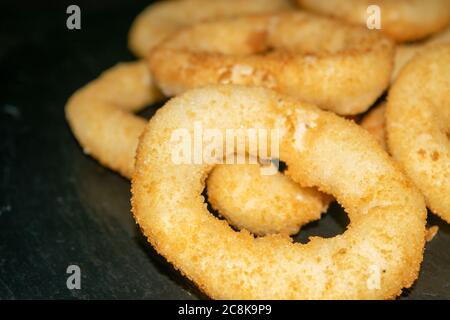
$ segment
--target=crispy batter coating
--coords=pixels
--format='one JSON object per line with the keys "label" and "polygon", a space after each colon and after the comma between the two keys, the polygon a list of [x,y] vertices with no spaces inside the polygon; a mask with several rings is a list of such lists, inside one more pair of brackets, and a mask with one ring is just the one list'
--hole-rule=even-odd
{"label": "crispy batter coating", "polygon": [[405,64],[417,53],[427,48],[431,45],[442,43],[450,43],[450,27],[443,31],[427,40],[416,43],[399,45],[396,51],[394,70],[392,74],[392,81],[394,81]]}
{"label": "crispy batter coating", "polygon": [[301,227],[309,222],[320,219],[321,214],[326,212],[331,198],[319,192],[314,188],[303,188],[286,176],[280,173],[273,175],[262,175],[258,164],[245,164],[241,165],[217,165],[208,177],[207,182],[208,199],[212,206],[220,212],[233,225],[241,229],[246,229],[257,235],[263,235],[281,233],[290,235],[298,233]]}
{"label": "crispy batter coating", "polygon": [[450,0],[428,0],[424,1],[420,0],[297,0],[301,7],[315,12],[324,14],[345,20],[345,21],[366,26],[368,17],[367,9],[372,5],[379,5],[381,16],[381,31],[399,42],[411,41],[420,39],[439,31],[446,27],[450,22]]}
{"label": "crispy batter coating", "polygon": [[139,137],[145,126],[145,119],[136,116],[132,113],[139,110],[161,97],[154,85],[147,66],[145,62],[139,61],[130,63],[122,63],[106,71],[98,78],[80,89],[71,96],[66,105],[66,117],[73,132],[86,154],[91,155],[102,164],[126,177],[131,177],[134,167],[135,152]]}
{"label": "crispy batter coating", "polygon": [[[134,167],[134,157],[137,140],[145,125],[145,121],[131,114],[154,102],[161,100],[162,95],[154,84],[151,74],[143,62],[139,61],[134,63],[122,63],[107,71],[98,78],[73,94],[67,104],[66,115],[74,133],[86,153],[91,155],[104,165],[126,177],[130,178]],[[129,39],[130,49],[138,56],[142,57],[147,55],[152,47],[173,32],[184,26],[200,21],[218,17],[235,16],[241,14],[278,11],[288,9],[291,5],[288,0],[256,0],[252,1],[242,0],[177,0],[164,3],[160,2],[149,6],[136,18],[130,30]]]}
{"label": "crispy batter coating", "polygon": [[213,0],[175,0],[167,2],[158,2],[147,7],[143,12],[138,15],[133,23],[129,33],[129,46],[131,50],[136,56],[141,57],[147,56],[152,48],[169,35],[181,28],[201,21],[220,18],[259,13],[265,13],[289,9],[292,6],[288,0]]}
{"label": "crispy batter coating", "polygon": [[[396,80],[397,75],[407,62],[413,58],[415,54],[424,50],[433,45],[443,43],[450,43],[450,27],[445,30],[425,41],[412,44],[405,44],[397,46],[394,70],[392,76],[392,82]],[[360,125],[371,133],[378,140],[385,150],[387,150],[386,134],[385,129],[385,117],[384,115],[387,103],[383,102],[372,110],[366,115],[363,118]]]}
{"label": "crispy batter coating", "polygon": [[[366,131],[349,121],[292,98],[278,94],[268,89],[233,86],[215,86],[192,90],[169,101],[148,123],[138,146],[136,167],[132,181],[132,208],[135,219],[155,249],[213,299],[376,299],[393,298],[400,294],[403,288],[411,286],[418,275],[424,249],[426,210],[423,198],[392,160]],[[174,129],[184,128],[192,133],[195,121],[200,121],[205,127],[223,130],[230,128],[277,128],[283,133],[280,144],[280,159],[287,163],[289,177],[303,185],[316,186],[325,192],[334,195],[347,211],[351,222],[344,234],[328,239],[315,237],[307,244],[293,243],[288,236],[276,235],[256,238],[244,231],[234,232],[226,222],[213,217],[207,210],[202,193],[211,165],[174,164],[171,159],[174,146],[171,136]]]}
{"label": "crispy batter coating", "polygon": [[301,12],[292,11],[276,14],[256,15],[201,23],[181,30],[155,48],[149,58],[150,66],[156,82],[165,94],[170,96],[178,94],[190,88],[203,86],[209,84],[236,84],[262,86],[297,97],[339,114],[348,115],[364,112],[381,94],[388,86],[393,64],[394,43],[377,32],[373,32],[361,27],[349,25],[332,19]]}
{"label": "crispy batter coating", "polygon": [[[134,169],[135,152],[139,137],[145,126],[145,120],[133,114],[155,99],[159,91],[152,91],[153,87],[147,64],[143,61],[119,64],[105,72],[98,78],[76,92],[69,100],[66,107],[66,116],[74,134],[86,153],[92,156],[105,166],[120,173],[125,177],[130,178]],[[224,166],[216,167],[216,175],[208,184],[208,193],[213,207],[238,228],[244,228],[256,234],[266,234],[278,232],[296,233],[301,225],[319,218],[331,199],[314,189],[301,187],[282,175],[261,177],[260,172],[249,165]],[[272,192],[276,186],[277,192],[290,203],[282,206],[274,201],[274,193],[268,194],[263,191]],[[259,215],[249,204],[256,203],[259,207]],[[227,198],[232,190],[235,200]],[[234,181],[233,190],[230,189],[230,181]],[[248,178],[243,181],[242,176]]]}
{"label": "crispy batter coating", "polygon": [[450,44],[432,46],[417,54],[400,72],[389,93],[386,114],[386,126],[389,150],[393,156],[402,166],[405,172],[421,191],[425,197],[428,207],[435,213],[448,222],[450,222],[450,144],[449,140],[450,124]]}
{"label": "crispy batter coating", "polygon": [[386,137],[385,126],[385,120],[384,116],[385,116],[386,103],[382,102],[377,106],[372,109],[368,114],[364,116],[360,123],[360,125],[375,137],[375,138],[386,151],[387,149]]}

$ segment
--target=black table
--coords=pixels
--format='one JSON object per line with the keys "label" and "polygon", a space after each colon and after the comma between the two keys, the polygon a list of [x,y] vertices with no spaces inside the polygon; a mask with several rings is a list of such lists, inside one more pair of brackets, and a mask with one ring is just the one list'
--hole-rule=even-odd
{"label": "black table", "polygon": [[[75,90],[117,62],[134,60],[126,45],[127,33],[133,19],[148,3],[135,1],[104,1],[94,5],[92,1],[21,1],[1,5],[0,32],[0,109],[0,299],[61,298],[100,299],[136,298],[165,299],[190,299],[205,298],[192,283],[188,282],[148,245],[135,224],[130,212],[129,181],[104,168],[83,153],[70,131],[64,117],[64,106],[67,99]],[[402,299],[429,299],[450,298],[450,226],[431,214],[428,222],[440,227],[439,233],[427,247],[420,277],[414,287],[403,294]],[[339,205],[333,205],[324,218],[304,228],[296,240],[303,242],[311,235],[330,236],[343,232],[348,221]],[[82,30],[70,30],[66,29],[66,7],[73,2],[81,7]],[[81,268],[81,290],[70,290],[66,287],[67,267],[74,264]],[[149,117],[157,107],[152,107],[146,113]]]}

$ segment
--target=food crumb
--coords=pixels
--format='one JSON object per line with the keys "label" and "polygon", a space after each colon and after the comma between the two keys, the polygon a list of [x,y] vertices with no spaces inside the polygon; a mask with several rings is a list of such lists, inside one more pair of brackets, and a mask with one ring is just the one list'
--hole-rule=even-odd
{"label": "food crumb", "polygon": [[426,234],[425,238],[427,242],[431,242],[437,233],[439,229],[439,227],[437,226],[432,226],[426,230]]}

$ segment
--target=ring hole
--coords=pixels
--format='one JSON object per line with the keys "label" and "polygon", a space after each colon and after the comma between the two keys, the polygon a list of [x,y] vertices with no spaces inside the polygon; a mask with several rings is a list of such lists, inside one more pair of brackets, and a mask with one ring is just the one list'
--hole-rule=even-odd
{"label": "ring hole", "polygon": [[335,201],[330,204],[330,205],[326,213],[322,215],[321,219],[312,222],[306,225],[301,228],[299,233],[293,237],[294,242],[298,242],[304,244],[308,243],[310,237],[331,238],[344,233],[350,221],[347,214],[343,208]]}

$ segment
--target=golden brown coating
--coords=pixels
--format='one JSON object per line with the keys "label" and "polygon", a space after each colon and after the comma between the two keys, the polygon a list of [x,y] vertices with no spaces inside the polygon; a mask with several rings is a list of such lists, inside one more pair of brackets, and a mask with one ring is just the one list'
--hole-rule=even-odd
{"label": "golden brown coating", "polygon": [[427,40],[415,43],[409,44],[405,44],[397,46],[395,61],[394,70],[392,74],[392,81],[394,81],[402,68],[415,54],[427,48],[431,45],[442,43],[450,43],[450,27],[443,31]]}
{"label": "golden brown coating", "polygon": [[[144,62],[121,63],[106,71],[98,78],[76,92],[69,100],[66,107],[66,116],[73,132],[85,152],[110,169],[117,171],[125,177],[130,178],[134,169],[135,152],[139,137],[145,126],[145,120],[133,114],[158,97],[158,91],[152,91],[153,86],[147,64]],[[300,225],[319,218],[330,200],[315,189],[301,187],[282,175],[261,177],[259,172],[247,165],[229,166],[217,166],[217,179],[208,184],[208,191],[213,207],[238,228],[245,228],[256,234],[266,234],[276,232],[293,232],[299,229]],[[283,210],[266,194],[257,190],[271,190],[276,186],[280,194],[286,195],[295,193],[304,200],[292,199],[294,203],[283,206]],[[234,196],[243,202],[237,203],[227,198],[229,184],[219,178],[222,173],[235,182]],[[265,204],[263,220],[249,205],[251,203]],[[248,176],[246,180],[241,180],[241,174]],[[253,194],[245,190],[254,190]]]}
{"label": "golden brown coating", "polygon": [[335,20],[306,13],[292,11],[283,13],[249,16],[197,24],[179,31],[155,48],[150,56],[150,67],[156,82],[165,94],[170,96],[178,94],[190,88],[203,86],[209,84],[236,84],[268,87],[318,105],[319,107],[345,115],[355,114],[363,112],[375,101],[388,86],[393,65],[394,43],[377,32],[373,32],[361,27],[348,25]]}
{"label": "golden brown coating", "polygon": [[[139,143],[136,165],[132,181],[132,209],[135,218],[147,238],[157,251],[212,298],[225,299],[374,299],[393,298],[400,294],[403,288],[410,287],[418,275],[424,247],[426,210],[423,198],[392,160],[366,131],[351,122],[290,97],[280,95],[268,89],[233,86],[216,86],[191,90],[171,100],[150,120]],[[226,222],[211,215],[207,210],[202,193],[211,165],[176,164],[172,161],[173,143],[171,136],[174,130],[184,128],[191,134],[197,120],[205,127],[223,130],[230,128],[257,128],[278,129],[282,134],[280,144],[280,159],[288,165],[288,175],[295,181],[307,186],[315,186],[327,193],[332,194],[348,213],[351,222],[344,234],[329,238],[313,237],[308,244],[293,243],[289,236],[277,235],[256,238],[244,231],[234,232]]]}
{"label": "golden brown coating", "polygon": [[147,56],[152,48],[169,35],[183,27],[202,21],[206,20],[250,14],[271,12],[289,9],[292,6],[288,0],[213,0],[175,0],[167,2],[158,2],[147,7],[143,12],[138,15],[133,23],[129,33],[129,46],[131,50],[136,56],[141,57]]}
{"label": "golden brown coating", "polygon": [[385,127],[385,115],[386,103],[382,102],[368,113],[369,114],[365,115],[360,123],[361,126],[374,136],[376,140],[380,143],[384,150],[387,150],[386,136]]}
{"label": "golden brown coating", "polygon": [[448,222],[450,222],[450,143],[449,139],[450,125],[450,44],[432,46],[417,54],[400,72],[389,93],[386,114],[386,126],[389,150],[393,156],[402,166],[405,172],[421,191],[425,197],[427,205],[432,211]]}
{"label": "golden brown coating", "polygon": [[[405,44],[397,46],[395,68],[392,77],[392,82],[395,81],[398,74],[405,64],[419,52],[433,45],[441,43],[450,43],[450,28],[447,28],[446,30],[425,41],[419,43],[409,44]],[[384,115],[387,103],[383,102],[372,110],[366,115],[363,118],[360,125],[371,133],[378,140],[385,150],[387,150],[386,134],[385,129],[385,117]]]}
{"label": "golden brown coating", "polygon": [[424,1],[420,0],[297,0],[301,7],[319,13],[342,19],[349,22],[366,26],[368,17],[368,11],[369,6],[376,5],[380,8],[381,20],[381,31],[399,42],[411,41],[420,39],[437,32],[446,27],[450,22],[450,0],[428,0]]}
{"label": "golden brown coating", "polygon": [[241,229],[246,229],[257,235],[264,235],[281,233],[291,235],[299,232],[300,227],[312,221],[320,219],[321,214],[326,212],[331,198],[319,192],[314,188],[303,188],[286,176],[280,173],[273,175],[261,175],[259,164],[241,164],[237,165],[219,165],[214,168],[208,177],[207,182],[208,199],[212,206],[220,212],[233,225]]}
{"label": "golden brown coating", "polygon": [[[213,0],[173,0],[175,1],[158,2],[149,6],[141,13],[136,18],[131,27],[129,34],[129,46],[131,51],[137,56],[142,58],[148,56],[153,47],[158,44],[165,38],[181,28],[205,20],[222,17],[231,17],[241,15],[256,13],[265,13],[285,10],[293,7],[288,0]],[[157,93],[161,96],[156,87],[152,83],[151,91]],[[150,82],[153,83],[152,76],[149,72],[148,77]],[[147,102],[150,103],[158,102],[155,99]]]}
{"label": "golden brown coating", "polygon": [[160,94],[154,85],[147,66],[145,62],[139,61],[130,63],[122,63],[106,71],[98,78],[80,89],[71,96],[66,105],[66,117],[73,132],[85,153],[92,156],[104,165],[126,177],[131,177],[134,167],[134,156],[139,137],[145,126],[145,120],[132,113],[145,107],[150,103],[160,98]]}

